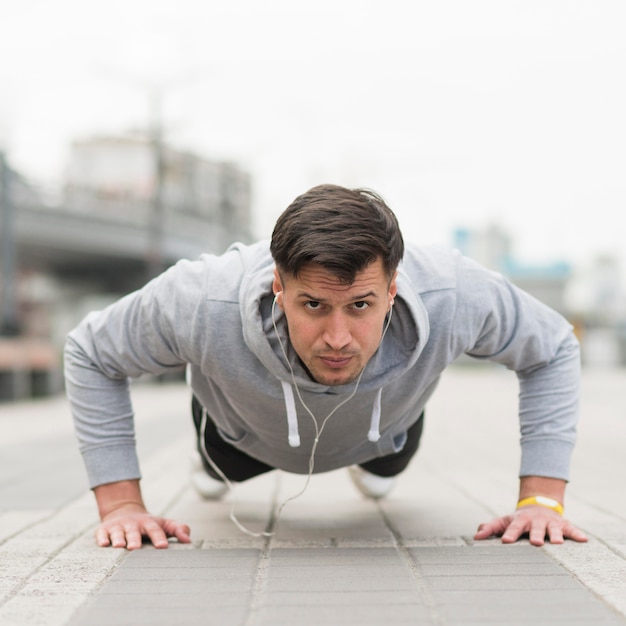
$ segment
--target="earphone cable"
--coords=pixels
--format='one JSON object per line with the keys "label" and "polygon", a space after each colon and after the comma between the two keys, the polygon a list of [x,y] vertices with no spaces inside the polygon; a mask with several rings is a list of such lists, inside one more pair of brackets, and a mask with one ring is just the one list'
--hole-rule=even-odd
{"label": "earphone cable", "polygon": [[[272,324],[283,355],[291,376],[292,382],[299,400],[301,404],[313,421],[315,432],[315,437],[311,449],[308,465],[308,473],[303,486],[298,492],[285,499],[278,508],[275,517],[276,525],[285,506],[303,495],[306,491],[309,485],[314,471],[316,450],[323,431],[330,418],[343,406],[355,396],[366,368],[362,369],[356,381],[354,388],[351,393],[328,413],[320,426],[313,412],[305,402],[302,396],[296,380],[295,373],[288,357],[275,320],[275,309],[277,296],[275,296],[272,305],[271,312]],[[267,531],[255,532],[245,527],[238,519],[236,515],[236,508],[237,502],[235,484],[227,478],[224,473],[211,458],[206,449],[205,434],[208,417],[207,411],[203,408],[200,435],[200,445],[203,456],[228,487],[228,489],[234,496],[229,518],[241,532],[253,537],[271,537],[276,533]],[[378,346],[379,348],[390,326],[393,309],[393,301],[392,299],[387,320]]]}

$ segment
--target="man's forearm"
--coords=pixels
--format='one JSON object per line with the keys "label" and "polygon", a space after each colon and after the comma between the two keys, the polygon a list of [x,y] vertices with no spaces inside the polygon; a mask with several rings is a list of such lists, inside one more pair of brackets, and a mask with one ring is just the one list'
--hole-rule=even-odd
{"label": "man's forearm", "polygon": [[547,365],[522,374],[518,373],[520,384],[519,411],[522,453],[520,468],[520,475],[529,477],[551,476],[566,480],[569,476],[571,455],[575,444],[579,409],[580,381],[580,368],[579,345],[571,334],[562,343],[557,353]]}
{"label": "man's forearm", "polygon": [[100,518],[103,519],[112,512],[123,507],[136,507],[137,510],[145,510],[145,506],[143,500],[139,483],[139,480],[125,480],[117,482],[100,485],[93,490],[96,497]]}

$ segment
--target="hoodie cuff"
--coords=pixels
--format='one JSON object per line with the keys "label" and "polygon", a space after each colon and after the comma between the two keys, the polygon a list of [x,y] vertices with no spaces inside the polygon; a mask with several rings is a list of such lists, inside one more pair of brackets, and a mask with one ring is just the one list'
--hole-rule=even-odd
{"label": "hoodie cuff", "polygon": [[520,477],[527,476],[540,476],[568,481],[570,477],[570,462],[574,444],[560,440],[548,439],[540,439],[523,442],[520,472]]}
{"label": "hoodie cuff", "polygon": [[141,475],[137,456],[134,444],[115,444],[93,448],[81,451],[87,472],[90,489],[100,485],[119,481],[140,479]]}

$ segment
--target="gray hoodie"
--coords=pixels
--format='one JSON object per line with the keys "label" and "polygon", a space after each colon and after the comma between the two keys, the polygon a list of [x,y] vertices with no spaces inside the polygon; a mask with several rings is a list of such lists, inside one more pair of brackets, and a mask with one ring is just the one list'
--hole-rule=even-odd
{"label": "gray hoodie", "polygon": [[[65,354],[66,386],[91,486],[140,477],[135,445],[129,379],[146,373],[159,374],[188,363],[192,389],[218,427],[225,440],[268,465],[295,473],[307,473],[316,427],[301,398],[319,423],[354,391],[354,384],[328,387],[312,381],[289,345],[285,316],[272,303],[273,262],[267,241],[250,246],[235,244],[222,256],[204,255],[197,261],[183,260],[143,287],[102,311],[89,314],[68,336]],[[578,344],[566,320],[503,278],[454,251],[408,245],[398,276],[398,289],[391,323],[377,351],[367,365],[355,396],[338,409],[327,423],[315,453],[315,473],[364,462],[402,449],[408,429],[418,418],[434,390],[442,371],[463,353],[497,362],[516,372],[520,382],[521,474],[567,479],[577,423],[580,366]],[[287,365],[275,329],[280,335],[294,374]]]}

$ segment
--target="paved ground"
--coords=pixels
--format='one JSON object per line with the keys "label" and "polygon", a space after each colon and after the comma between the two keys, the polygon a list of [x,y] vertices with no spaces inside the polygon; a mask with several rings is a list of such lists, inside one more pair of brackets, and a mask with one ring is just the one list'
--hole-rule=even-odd
{"label": "paved ground", "polygon": [[[0,625],[90,626],[127,624],[228,626],[437,624],[466,625],[626,624],[626,499],[623,486],[626,442],[626,371],[586,371],[584,381],[583,419],[565,513],[592,536],[589,543],[535,548],[524,542],[505,547],[497,539],[474,543],[471,538],[479,523],[511,509],[516,500],[518,453],[516,416],[517,390],[515,377],[502,370],[459,368],[448,372],[428,409],[422,448],[391,498],[377,505],[358,496],[344,471],[315,476],[304,496],[287,504],[278,520],[276,506],[301,489],[304,478],[275,472],[246,483],[223,503],[202,503],[188,487],[188,458],[192,445],[187,391],[182,385],[138,385],[134,394],[146,498],[152,510],[190,523],[195,543],[187,547],[173,543],[163,552],[147,547],[135,552],[97,548],[92,539],[97,514],[74,442],[65,399],[0,405]],[[270,537],[251,537],[240,532],[228,518],[234,504],[238,518],[253,530],[273,533]]]}

